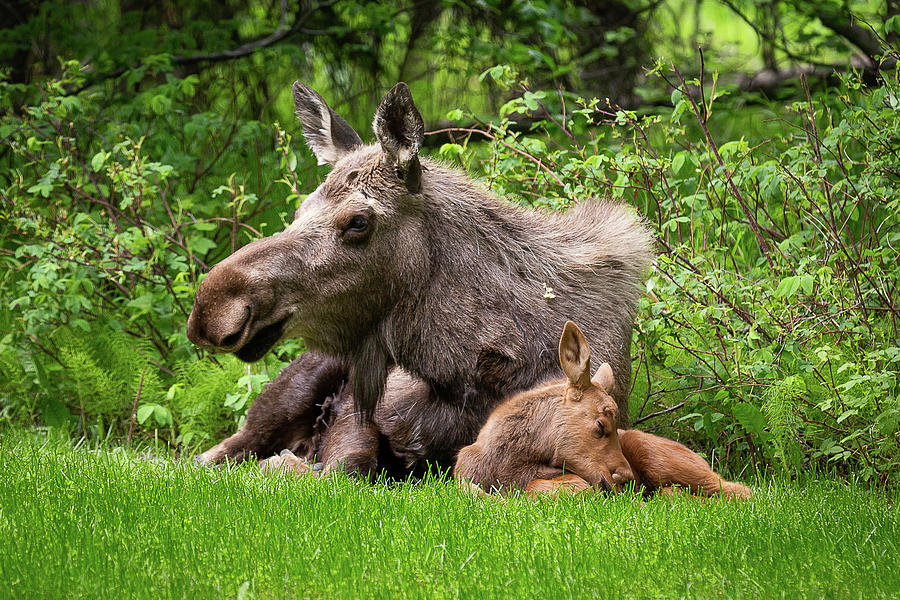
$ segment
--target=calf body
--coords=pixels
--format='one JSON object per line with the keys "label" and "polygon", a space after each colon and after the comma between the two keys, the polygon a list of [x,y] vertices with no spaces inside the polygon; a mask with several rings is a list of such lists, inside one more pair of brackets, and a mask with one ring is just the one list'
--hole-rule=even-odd
{"label": "calf body", "polygon": [[616,430],[615,403],[603,390],[612,383],[612,371],[606,363],[601,366],[592,380],[590,376],[590,352],[587,341],[572,322],[566,324],[559,346],[559,356],[566,380],[542,386],[514,396],[496,408],[473,444],[460,450],[454,475],[466,485],[503,492],[514,488],[536,492],[579,491],[590,487],[608,489],[614,486],[620,489],[634,479],[648,492],[659,490],[670,493],[675,485],[701,495],[721,494],[741,498],[749,497],[750,490],[741,484],[725,481],[698,455],[676,441],[634,430]]}
{"label": "calf body", "polygon": [[614,381],[609,363],[603,363],[592,381],[590,373],[590,349],[582,332],[571,322],[567,322],[558,346],[559,362],[566,376],[565,380],[546,385],[515,395],[496,408],[479,434],[475,443],[462,449],[458,456],[454,472],[456,477],[486,489],[504,491],[513,488],[523,489],[531,480],[555,478],[568,473],[576,474],[593,487],[609,490],[613,484],[622,485],[634,478],[620,448],[617,435],[618,407],[605,390]]}
{"label": "calf body", "polygon": [[[320,407],[339,392],[362,418],[334,419],[325,435],[361,443],[374,440],[365,456],[353,450],[352,468],[364,470],[376,463],[385,442],[396,459],[414,469],[434,461],[450,461],[459,448],[472,441],[492,408],[503,398],[560,374],[554,351],[556,332],[567,319],[595,315],[586,334],[617,377],[609,392],[620,407],[621,424],[626,425],[631,333],[640,284],[651,259],[651,239],[644,225],[629,207],[610,201],[583,201],[562,214],[523,210],[493,196],[463,174],[418,156],[425,128],[405,84],[398,84],[387,95],[375,115],[376,144],[367,145],[314,91],[297,82],[293,96],[308,144],[321,162],[334,166],[324,183],[305,199],[285,232],[253,242],[215,266],[200,285],[188,323],[188,336],[195,344],[233,353],[243,360],[258,360],[281,338],[299,335],[316,354],[299,360],[292,381],[260,395],[243,431],[202,456],[213,461],[279,450],[264,442],[249,448],[242,440],[263,439],[251,429],[264,422],[268,431],[282,431],[322,416]],[[351,455],[324,440],[320,446],[335,448],[330,461]],[[303,425],[293,445],[310,446]],[[284,389],[293,389],[300,401],[282,398]]]}

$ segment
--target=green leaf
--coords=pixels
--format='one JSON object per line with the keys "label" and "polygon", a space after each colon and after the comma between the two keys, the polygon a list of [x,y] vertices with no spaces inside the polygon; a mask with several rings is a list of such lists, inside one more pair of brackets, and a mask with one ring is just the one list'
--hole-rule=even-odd
{"label": "green leaf", "polygon": [[68,423],[70,414],[64,403],[57,399],[52,398],[45,401],[41,408],[41,415],[45,424],[52,427],[61,427]]}
{"label": "green leaf", "polygon": [[738,422],[748,433],[756,435],[761,434],[766,425],[766,420],[764,415],[756,406],[746,403],[740,403],[734,406],[733,412],[735,417]]}
{"label": "green leaf", "polygon": [[95,154],[91,160],[91,164],[92,170],[96,172],[100,170],[103,166],[109,155],[105,151],[100,151]]}
{"label": "green leaf", "polygon": [[197,254],[203,254],[216,247],[216,243],[211,239],[204,237],[194,236],[189,239],[188,242],[189,247]]}
{"label": "green leaf", "polygon": [[80,329],[86,332],[90,332],[90,325],[85,319],[77,318],[71,321],[71,325]]}
{"label": "green leaf", "polygon": [[851,416],[858,414],[858,411],[851,409],[852,410],[847,410],[842,413],[836,420],[837,423],[841,423],[845,420]]}
{"label": "green leaf", "polygon": [[884,34],[887,35],[894,33],[900,34],[900,15],[893,15],[887,19],[884,23]]}
{"label": "green leaf", "polygon": [[172,423],[172,415],[168,408],[160,405],[155,405],[153,408],[153,413],[155,418],[157,422],[160,426],[170,426]]}
{"label": "green leaf", "polygon": [[680,152],[673,157],[671,169],[673,174],[679,173],[685,161],[686,156],[687,152]]}
{"label": "green leaf", "polygon": [[453,158],[463,155],[464,149],[460,144],[450,143],[446,143],[441,146],[439,150],[439,155],[444,158]]}
{"label": "green leaf", "polygon": [[778,297],[789,298],[795,295],[801,284],[801,276],[792,276],[782,279],[775,291],[775,296]]}
{"label": "green leaf", "polygon": [[453,109],[446,114],[446,119],[452,121],[460,121],[463,117],[463,111],[460,109]]}
{"label": "green leaf", "polygon": [[135,308],[142,313],[149,312],[154,303],[154,296],[150,292],[133,299],[126,304],[130,307]]}
{"label": "green leaf", "polygon": [[814,276],[807,274],[800,276],[801,286],[805,294],[810,295],[812,294],[814,282]]}
{"label": "green leaf", "polygon": [[41,197],[48,198],[52,189],[52,185],[48,183],[38,183],[28,188],[28,193],[40,193]]}
{"label": "green leaf", "polygon": [[137,419],[138,423],[143,425],[151,415],[154,411],[157,405],[150,404],[148,405],[143,405],[137,409]]}

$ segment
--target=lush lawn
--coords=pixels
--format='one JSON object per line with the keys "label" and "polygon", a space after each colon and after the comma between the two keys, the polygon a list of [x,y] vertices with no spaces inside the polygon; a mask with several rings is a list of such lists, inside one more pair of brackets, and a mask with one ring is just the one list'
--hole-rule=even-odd
{"label": "lush lawn", "polygon": [[900,517],[896,497],[827,481],[800,484],[779,482],[756,485],[757,497],[746,503],[700,502],[685,498],[642,502],[634,496],[586,497],[536,502],[515,498],[505,503],[468,498],[444,481],[373,486],[339,477],[320,480],[262,476],[251,468],[203,470],[186,463],[145,462],[121,451],[79,449],[9,432],[0,436],[0,596],[5,598],[242,597],[458,597],[486,598],[626,597],[877,598],[900,595]]}

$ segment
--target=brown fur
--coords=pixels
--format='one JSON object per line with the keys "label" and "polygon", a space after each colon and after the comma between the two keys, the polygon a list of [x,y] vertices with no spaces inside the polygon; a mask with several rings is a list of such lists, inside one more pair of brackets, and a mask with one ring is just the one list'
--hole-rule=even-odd
{"label": "brown fur", "polygon": [[[316,382],[317,361],[341,366],[347,387],[340,396],[359,408],[361,431],[351,433],[352,423],[345,422],[347,444],[387,443],[394,460],[415,471],[429,462],[451,462],[457,450],[474,439],[491,409],[503,398],[560,374],[553,350],[557,330],[569,318],[593,322],[586,334],[619,383],[608,390],[620,407],[620,424],[626,425],[631,333],[640,283],[651,259],[651,238],[630,207],[610,201],[583,201],[564,214],[523,210],[494,197],[463,174],[418,156],[424,129],[407,88],[401,83],[388,93],[375,115],[376,144],[368,145],[311,90],[297,82],[293,94],[306,139],[320,161],[334,166],[322,185],[306,198],[286,231],[247,245],[214,267],[199,287],[188,323],[188,337],[197,344],[232,353],[245,360],[257,360],[282,337],[299,336],[317,352],[292,371],[298,382],[286,384],[300,400],[284,393],[285,385],[266,390],[254,404],[254,418],[232,439],[205,457],[211,460],[271,452],[274,433],[294,427],[293,445],[308,446],[309,423],[323,416],[318,406],[337,391],[329,368],[326,384]],[[381,461],[383,447],[371,447],[363,454],[328,440],[332,461],[353,455],[362,470]],[[326,392],[310,401],[312,387]]]}
{"label": "brown fur", "polygon": [[600,366],[593,382],[590,375],[590,352],[587,341],[577,326],[568,321],[559,344],[558,356],[567,380],[539,387],[513,396],[495,409],[479,434],[475,443],[462,449],[459,453],[454,472],[458,479],[474,483],[484,488],[505,492],[512,488],[523,489],[534,479],[552,479],[567,473],[578,475],[594,488],[610,489],[613,484],[622,486],[633,479],[632,472],[619,446],[617,431],[617,406],[604,388],[612,383],[612,372],[607,362]]}
{"label": "brown fur", "polygon": [[[635,479],[648,492],[658,490],[671,494],[674,486],[704,496],[719,494],[739,498],[748,498],[751,490],[742,484],[724,480],[698,455],[676,441],[635,430],[616,430],[611,414],[616,406],[602,388],[610,384],[612,375],[607,365],[601,365],[594,379],[590,380],[590,352],[587,342],[573,323],[567,323],[560,342],[559,354],[566,381],[541,386],[514,396],[496,408],[473,444],[460,450],[454,474],[465,488],[471,490],[473,485],[502,492],[515,488],[534,493],[573,493],[590,488],[605,487],[602,481],[612,482],[619,490]],[[603,425],[603,436],[598,431],[598,423]]]}

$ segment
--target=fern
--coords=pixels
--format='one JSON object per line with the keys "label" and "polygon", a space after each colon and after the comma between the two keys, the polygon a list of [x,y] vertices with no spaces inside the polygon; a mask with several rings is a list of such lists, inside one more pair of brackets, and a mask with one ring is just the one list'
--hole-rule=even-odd
{"label": "fern", "polygon": [[247,366],[231,356],[218,358],[219,366],[208,360],[200,361],[186,361],[178,363],[175,368],[176,380],[169,393],[170,407],[179,426],[179,441],[189,446],[195,446],[230,433],[246,412],[246,406],[242,406],[236,411],[225,405],[225,399],[238,389],[238,381],[246,374]]}
{"label": "fern", "polygon": [[152,352],[149,343],[134,339],[123,332],[111,330],[98,334],[86,334],[64,326],[54,334],[53,340],[59,349],[59,358],[64,367],[64,373],[71,382],[77,404],[76,411],[90,418],[108,422],[117,421],[123,429],[130,423],[133,403],[139,399],[142,403],[159,402],[164,398],[163,385],[158,368],[150,359]]}
{"label": "fern", "polygon": [[[792,466],[796,466],[794,459],[799,453],[790,439],[796,431],[799,423],[798,412],[802,400],[807,394],[806,382],[798,375],[792,375],[777,382],[770,387],[765,395],[762,408],[771,427],[772,436],[785,471],[789,470],[789,459]],[[786,451],[785,444],[789,445],[790,451]]]}

